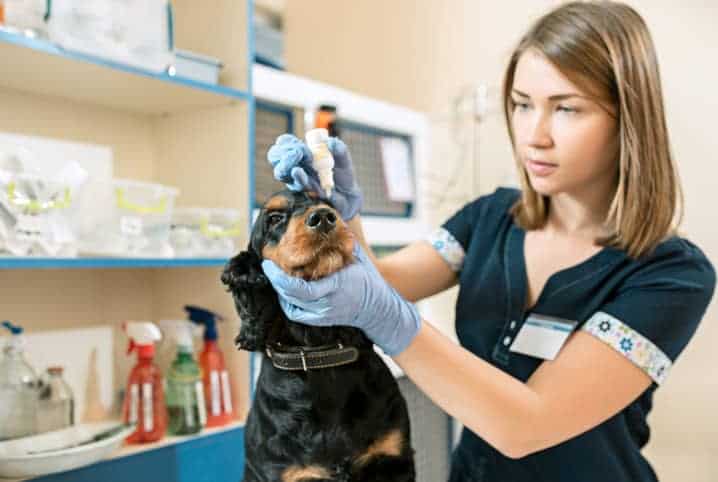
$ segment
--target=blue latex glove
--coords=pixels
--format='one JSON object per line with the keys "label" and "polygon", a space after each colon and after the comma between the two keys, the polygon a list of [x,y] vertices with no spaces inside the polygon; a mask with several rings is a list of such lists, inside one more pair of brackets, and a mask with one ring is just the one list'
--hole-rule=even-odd
{"label": "blue latex glove", "polygon": [[[292,134],[283,134],[277,138],[274,145],[269,149],[267,157],[274,170],[274,177],[279,181],[285,183],[290,190],[297,191],[307,190],[316,193],[323,199],[327,199],[324,191],[321,187],[316,170],[312,167],[313,159],[311,152],[305,143]],[[362,195],[359,187],[355,180],[351,156],[344,142],[335,137],[330,137],[327,145],[334,158],[335,164],[333,172],[335,186],[328,200],[333,204],[344,220],[350,220],[360,211],[362,204]]]}
{"label": "blue latex glove", "polygon": [[318,281],[308,281],[288,275],[269,259],[262,262],[262,269],[279,295],[280,305],[289,319],[302,323],[315,326],[327,326],[342,325],[356,327],[362,329],[368,338],[390,355],[395,355],[407,348],[420,329],[421,319],[417,310],[413,305],[402,298],[392,287],[388,285],[359,246],[355,244],[354,253],[357,261],[337,272]]}

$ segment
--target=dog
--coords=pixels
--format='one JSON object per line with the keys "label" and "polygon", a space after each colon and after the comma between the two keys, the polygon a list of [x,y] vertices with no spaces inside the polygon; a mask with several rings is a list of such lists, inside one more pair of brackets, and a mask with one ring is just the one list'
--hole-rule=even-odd
{"label": "dog", "polygon": [[360,329],[349,327],[313,327],[288,320],[280,307],[277,295],[261,268],[262,259],[271,259],[286,273],[308,280],[320,279],[353,262],[353,234],[331,205],[310,194],[285,190],[271,196],[262,208],[252,230],[248,248],[230,260],[223,271],[222,281],[232,295],[242,323],[235,341],[238,349],[262,352],[261,370],[245,429],[245,459],[244,482],[415,482],[414,452],[411,445],[409,416],[406,403],[390,370],[374,351],[372,343]]}

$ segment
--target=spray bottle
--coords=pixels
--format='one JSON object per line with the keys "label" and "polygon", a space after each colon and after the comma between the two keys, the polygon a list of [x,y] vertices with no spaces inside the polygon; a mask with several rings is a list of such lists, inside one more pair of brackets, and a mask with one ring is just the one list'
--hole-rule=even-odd
{"label": "spray bottle", "polygon": [[214,427],[228,424],[233,418],[233,407],[231,395],[231,389],[223,355],[217,344],[217,337],[216,320],[222,320],[221,316],[208,310],[196,306],[186,305],[185,309],[190,320],[195,323],[204,325],[205,329],[204,336],[204,347],[199,357],[199,361],[202,372],[205,399],[207,410],[207,427]]}
{"label": "spray bottle", "polygon": [[313,166],[319,177],[321,187],[325,192],[327,197],[331,197],[331,192],[334,187],[333,170],[335,161],[332,154],[328,147],[329,134],[326,128],[317,128],[307,131],[305,137],[308,147],[312,153],[313,159]]}
{"label": "spray bottle", "polygon": [[194,326],[186,320],[162,320],[160,324],[165,332],[170,333],[176,344],[176,356],[167,373],[167,383],[166,400],[169,419],[168,431],[174,435],[184,435],[197,433],[204,427],[207,422],[201,371],[193,356],[193,344],[192,333]]}
{"label": "spray bottle", "polygon": [[24,358],[25,341],[23,335],[23,328],[4,320],[2,324],[12,335],[3,350],[3,356],[0,360],[0,440],[27,436],[36,433],[36,417],[38,392],[37,385],[38,379],[35,371]]}
{"label": "spray bottle", "polygon": [[127,354],[137,349],[138,359],[137,364],[133,367],[128,380],[123,407],[123,419],[125,423],[137,424],[136,430],[125,439],[129,443],[141,443],[157,441],[163,437],[166,431],[167,419],[161,374],[160,370],[154,363],[155,343],[161,339],[161,333],[157,326],[150,322],[125,322],[124,329],[130,339]]}

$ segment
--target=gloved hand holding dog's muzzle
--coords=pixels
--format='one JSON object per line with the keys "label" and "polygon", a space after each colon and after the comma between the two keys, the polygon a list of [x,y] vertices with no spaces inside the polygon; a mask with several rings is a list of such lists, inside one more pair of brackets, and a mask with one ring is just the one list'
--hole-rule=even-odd
{"label": "gloved hand holding dog's muzzle", "polygon": [[368,338],[390,355],[395,355],[407,348],[421,327],[421,318],[415,306],[402,298],[382,277],[362,249],[355,242],[354,251],[356,261],[337,272],[317,281],[308,281],[288,275],[273,262],[268,260],[262,262],[263,271],[278,293],[281,307],[289,319],[297,322],[315,326],[331,326],[340,325],[356,327],[362,329]]}
{"label": "gloved hand holding dog's muzzle", "polygon": [[[313,167],[313,158],[311,152],[305,143],[292,134],[283,134],[276,139],[275,144],[268,150],[267,157],[273,168],[274,176],[278,181],[285,183],[288,189],[295,191],[307,190],[318,194],[322,199],[326,199],[326,195],[320,185],[318,174]],[[334,158],[334,187],[329,200],[344,220],[350,220],[360,211],[362,204],[362,193],[355,179],[351,156],[345,143],[336,137],[330,137],[327,145]]]}

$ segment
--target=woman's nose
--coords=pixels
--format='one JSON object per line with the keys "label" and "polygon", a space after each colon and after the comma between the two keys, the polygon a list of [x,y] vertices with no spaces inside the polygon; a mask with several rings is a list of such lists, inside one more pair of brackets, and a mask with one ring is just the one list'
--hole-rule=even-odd
{"label": "woman's nose", "polygon": [[550,117],[539,112],[536,112],[533,117],[527,125],[526,140],[527,144],[534,147],[550,147],[552,143],[551,125],[551,121]]}

